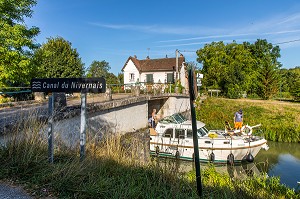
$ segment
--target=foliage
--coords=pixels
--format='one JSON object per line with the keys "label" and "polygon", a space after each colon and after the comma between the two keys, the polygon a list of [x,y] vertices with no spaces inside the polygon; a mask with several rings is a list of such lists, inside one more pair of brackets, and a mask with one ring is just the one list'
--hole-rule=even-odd
{"label": "foliage", "polygon": [[124,73],[118,73],[118,76],[117,76],[119,84],[123,84],[124,82]]}
{"label": "foliage", "polygon": [[94,60],[90,66],[87,70],[87,77],[104,77],[106,80],[106,84],[119,84],[119,77],[117,77],[112,73],[109,72],[109,71],[111,68],[108,62],[104,61],[106,60],[98,61]]}
{"label": "foliage", "polygon": [[280,51],[278,46],[273,47],[273,45],[264,40],[258,40],[253,44],[246,42],[242,44],[237,44],[235,41],[225,45],[222,41],[218,42],[212,42],[211,44],[207,44],[201,49],[197,50],[197,61],[203,64],[202,73],[204,74],[203,85],[208,88],[220,88],[225,96],[232,98],[239,98],[244,91],[248,94],[256,94],[262,98],[267,99],[273,95],[276,92],[278,75],[277,75],[280,64],[277,60],[280,56]]}
{"label": "foliage", "polygon": [[82,62],[76,49],[73,49],[70,42],[67,41],[61,37],[54,38],[48,38],[47,43],[43,44],[39,49],[35,51],[34,58],[32,64],[39,69],[35,77],[48,78],[55,78],[78,77],[82,77],[84,73],[84,65]]}
{"label": "foliage", "polygon": [[11,0],[2,0],[0,3],[0,87],[4,87],[23,86],[28,85],[36,70],[37,69],[30,65],[30,60],[32,56],[32,51],[39,46],[34,41],[34,37],[39,34],[39,28],[35,27],[28,28],[24,23],[24,17],[32,17],[32,12],[31,8],[36,4],[36,0],[21,0],[17,1]]}
{"label": "foliage", "polygon": [[87,70],[87,75],[85,76],[90,77],[105,77],[109,72],[109,71],[111,68],[109,64],[109,63],[104,60],[102,61],[98,61],[94,60]]}

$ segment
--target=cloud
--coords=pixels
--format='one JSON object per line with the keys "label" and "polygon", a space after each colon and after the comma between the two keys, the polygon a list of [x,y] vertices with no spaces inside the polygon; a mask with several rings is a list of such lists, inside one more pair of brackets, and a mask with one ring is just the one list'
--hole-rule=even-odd
{"label": "cloud", "polygon": [[221,29],[204,27],[184,26],[179,26],[159,25],[142,25],[122,24],[110,24],[93,22],[89,22],[89,24],[95,26],[99,27],[104,28],[119,30],[129,30],[145,32],[150,33],[163,34],[184,35],[188,35],[203,34],[207,34],[211,32],[219,32],[224,31]]}

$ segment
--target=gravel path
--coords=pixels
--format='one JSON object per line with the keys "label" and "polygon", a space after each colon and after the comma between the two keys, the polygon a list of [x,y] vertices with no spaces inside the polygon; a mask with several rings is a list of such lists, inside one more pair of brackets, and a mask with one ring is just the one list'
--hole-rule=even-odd
{"label": "gravel path", "polygon": [[3,199],[32,199],[22,188],[8,185],[1,183],[0,184],[0,198]]}

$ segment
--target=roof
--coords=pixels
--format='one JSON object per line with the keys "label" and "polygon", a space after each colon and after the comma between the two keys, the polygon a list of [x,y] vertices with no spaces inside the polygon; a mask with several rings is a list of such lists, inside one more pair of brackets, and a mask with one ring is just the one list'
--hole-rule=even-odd
{"label": "roof", "polygon": [[[176,67],[176,58],[168,58],[152,59],[148,58],[143,60],[140,60],[134,57],[130,56],[124,65],[122,69],[122,71],[123,71],[130,59],[132,61],[140,73],[141,72],[148,72],[167,71],[174,71]],[[184,56],[180,56],[179,58],[178,56],[178,67],[180,67],[185,61],[185,60]]]}

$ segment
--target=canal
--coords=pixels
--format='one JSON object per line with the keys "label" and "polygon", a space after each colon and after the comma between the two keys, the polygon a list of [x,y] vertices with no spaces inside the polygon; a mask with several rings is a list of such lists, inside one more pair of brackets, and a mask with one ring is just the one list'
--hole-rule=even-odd
{"label": "canal", "polygon": [[[232,167],[225,164],[215,164],[215,168],[217,172],[228,174],[232,179],[238,178],[239,179],[244,179],[248,177],[256,176],[260,176],[266,173],[270,177],[280,177],[280,182],[290,188],[294,188],[296,190],[300,190],[300,143],[286,143],[270,142],[269,140],[268,144],[270,148],[266,151],[262,149],[255,158],[254,163],[249,163],[237,164]],[[178,171],[184,172],[188,172],[195,169],[194,166],[194,162],[188,161],[179,161],[177,165],[178,167]],[[173,160],[167,160],[163,158],[159,158],[160,165],[164,165],[169,164],[169,161],[175,161]],[[210,166],[206,163],[201,163],[201,170]]]}
{"label": "canal", "polygon": [[279,176],[281,182],[291,188],[300,189],[300,143],[284,143],[272,142],[268,142],[269,147],[270,147],[268,151],[261,150],[254,160],[259,170],[266,172],[270,176]]}

